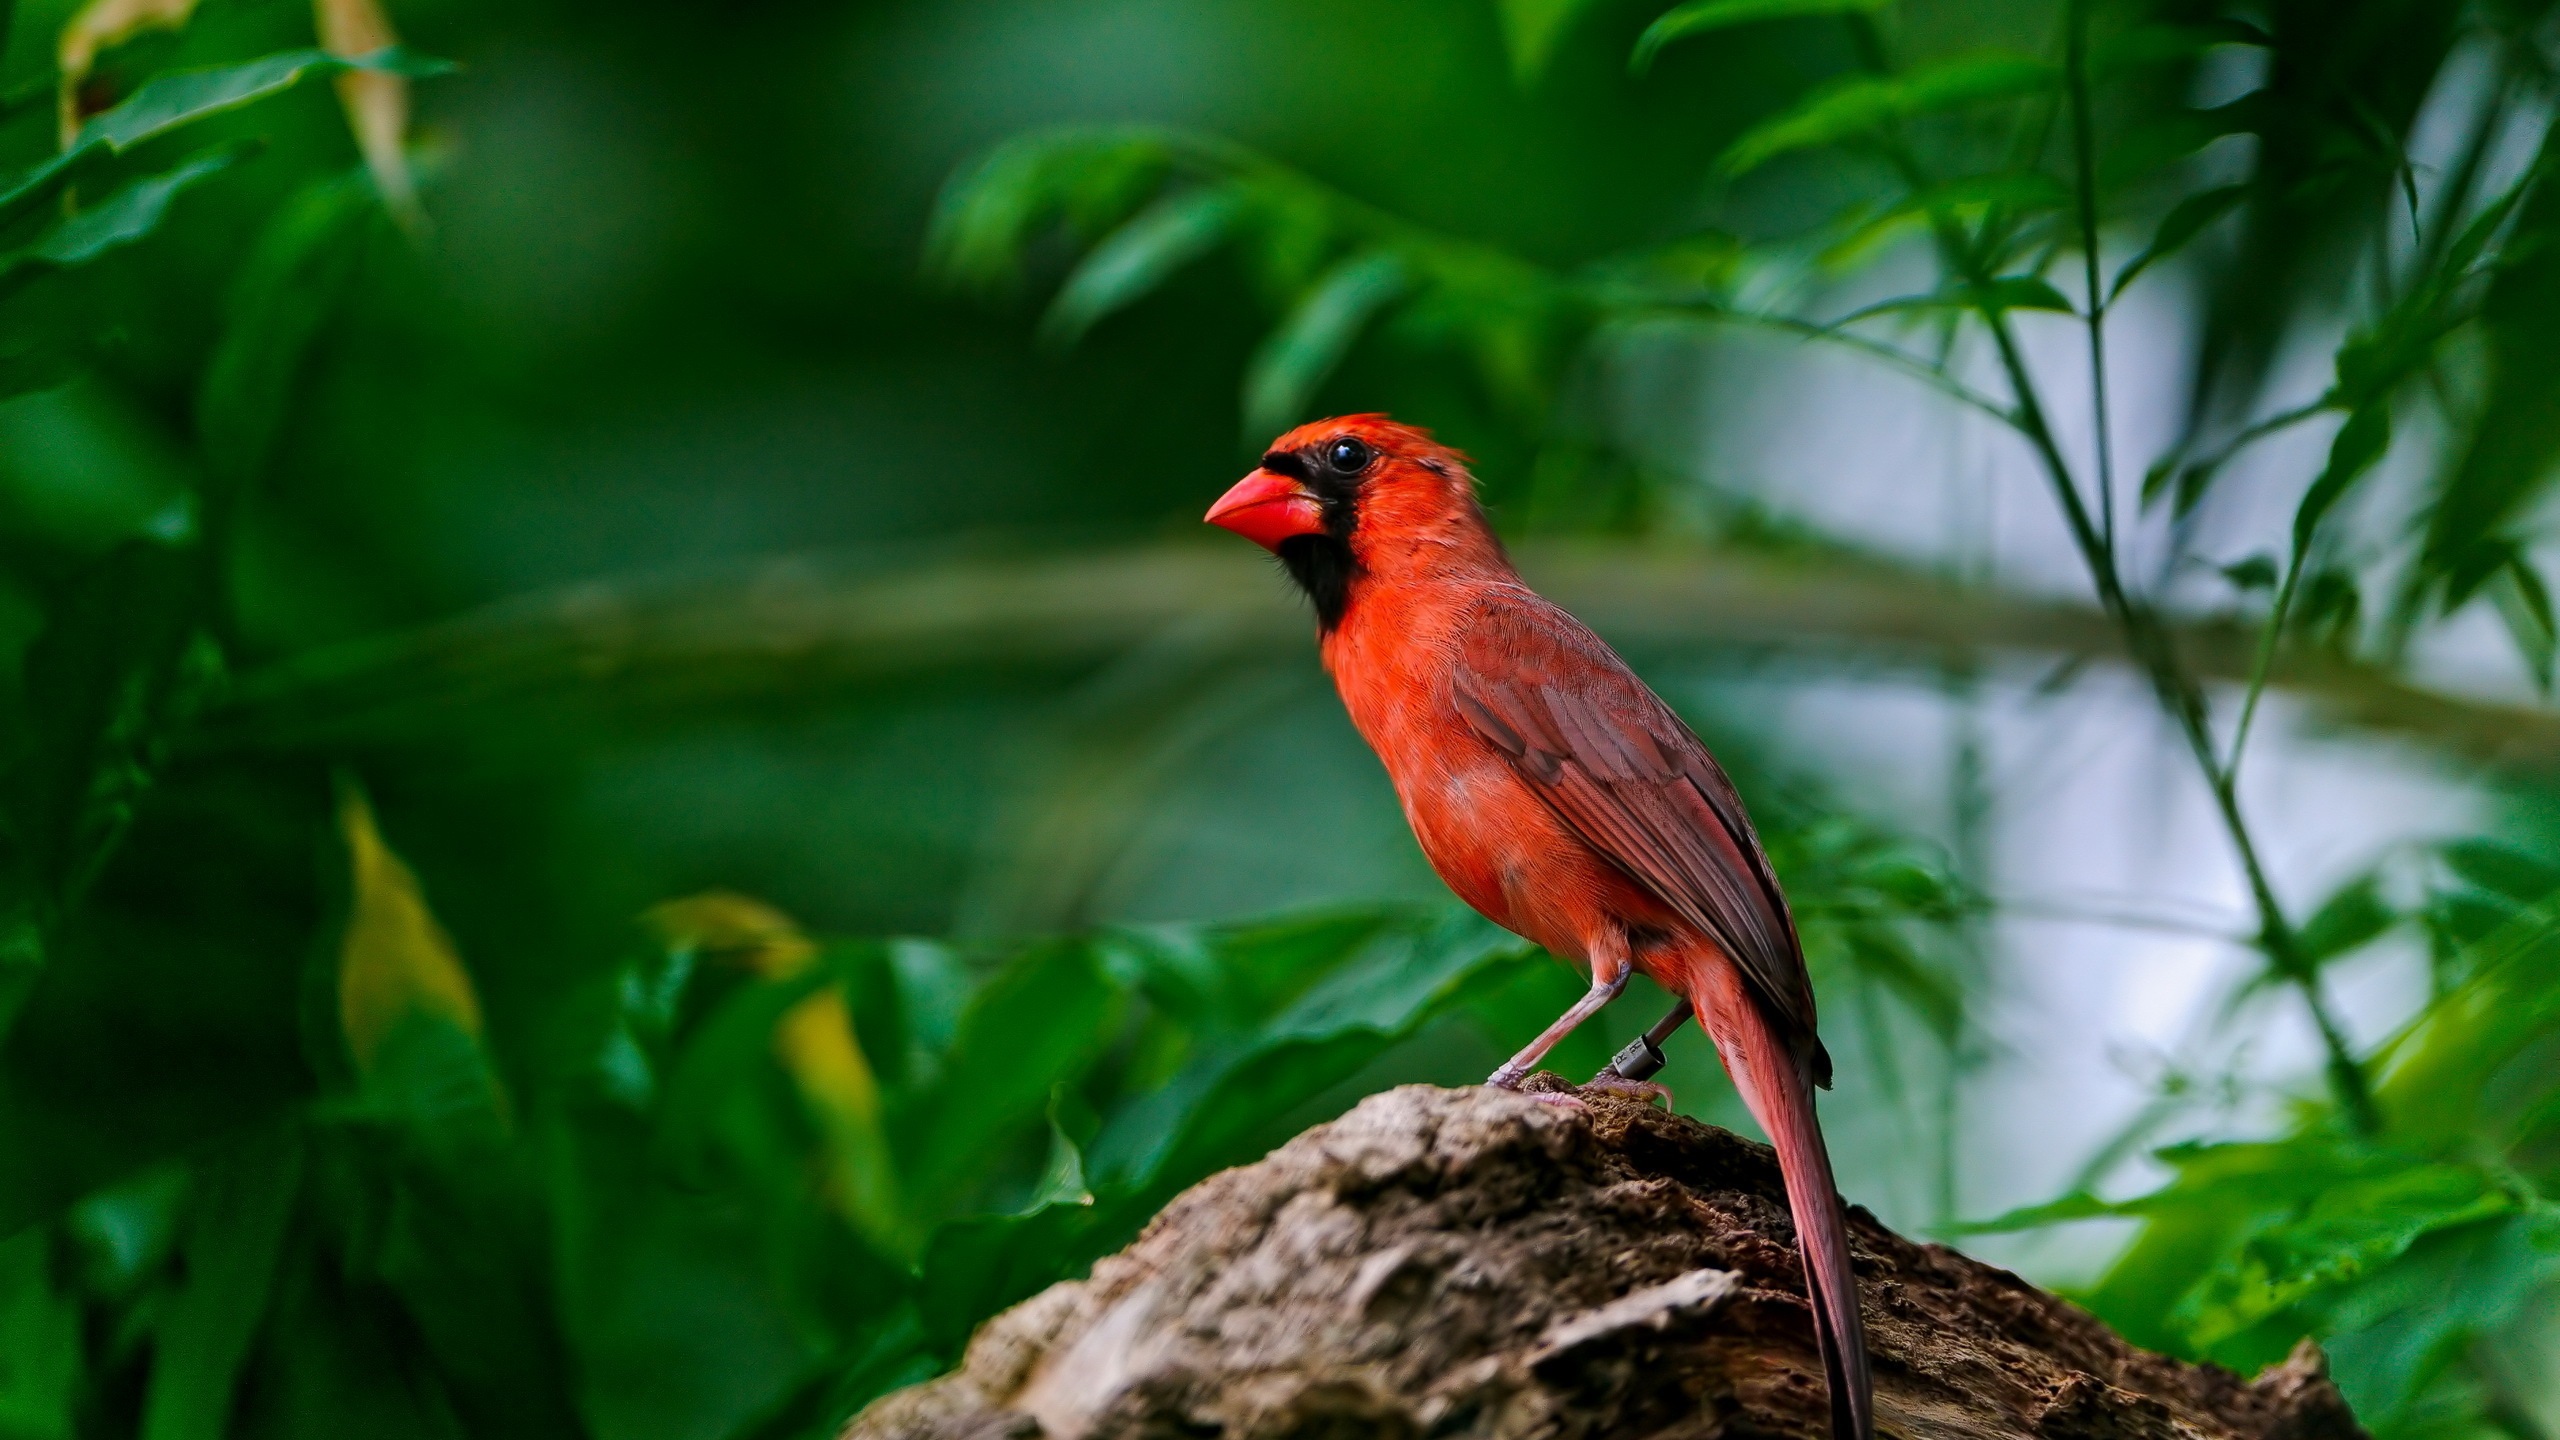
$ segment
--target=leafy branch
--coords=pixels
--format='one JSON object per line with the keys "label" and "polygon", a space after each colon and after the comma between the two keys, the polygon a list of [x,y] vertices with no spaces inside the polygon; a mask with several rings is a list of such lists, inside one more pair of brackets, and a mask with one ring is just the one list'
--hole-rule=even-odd
{"label": "leafy branch", "polygon": [[[1939,259],[1984,326],[2015,403],[2006,417],[2036,457],[2103,608],[2123,631],[2126,648],[2175,722],[2214,800],[2216,813],[2234,851],[2259,919],[2258,942],[2272,968],[2297,988],[2324,1048],[2327,1080],[2341,1109],[2358,1129],[2370,1133],[2382,1124],[2365,1074],[2266,871],[2259,845],[2240,804],[2233,770],[2219,759],[2205,694],[2185,665],[2156,607],[2124,584],[2115,543],[2109,408],[2104,376],[2106,294],[2100,287],[2098,199],[2089,108],[2085,5],[2074,2],[2067,15],[2064,103],[2073,118],[2073,189],[2079,222],[2088,306],[2078,313],[2088,335],[2100,514],[2094,517],[2080,484],[2051,427],[2039,385],[2016,340],[2005,298],[2017,292],[2019,277],[1995,273],[2001,256],[2015,249],[2016,237],[1999,235],[1990,219],[1970,233],[1956,214],[1933,209],[1929,226]],[[1916,194],[1928,194],[1927,176],[1907,145],[1878,136]],[[1863,50],[1882,63],[1883,47],[1870,33]]]}

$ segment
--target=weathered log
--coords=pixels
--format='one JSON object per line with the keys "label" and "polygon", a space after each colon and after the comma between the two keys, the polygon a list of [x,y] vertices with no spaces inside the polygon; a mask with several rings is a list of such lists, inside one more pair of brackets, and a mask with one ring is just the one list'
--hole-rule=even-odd
{"label": "weathered log", "polygon": [[[1108,1437],[1401,1437],[1824,1436],[1829,1411],[1773,1153],[1735,1135],[1613,1095],[1560,1104],[1502,1092],[1409,1086],[1373,1097],[1255,1163],[1214,1176],[1172,1201],[1130,1248],[986,1323],[955,1373],[879,1400],[851,1422],[845,1440],[1098,1440]],[[2254,1381],[2135,1349],[2087,1314],[2004,1271],[1893,1233],[1853,1207],[1853,1240],[1875,1365],[1879,1431],[1900,1440],[2361,1440],[2362,1434],[2309,1342]],[[1532,1088],[1569,1089],[1545,1075]]]}

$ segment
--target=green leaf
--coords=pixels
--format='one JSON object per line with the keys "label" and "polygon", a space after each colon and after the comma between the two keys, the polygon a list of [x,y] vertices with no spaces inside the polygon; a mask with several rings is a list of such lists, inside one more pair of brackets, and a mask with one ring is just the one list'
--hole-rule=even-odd
{"label": "green leaf", "polygon": [[2053,212],[2070,207],[2073,198],[2069,187],[2052,177],[2033,171],[1997,171],[1959,177],[1938,183],[1896,201],[1885,213],[1956,213],[1995,208],[2019,215]]}
{"label": "green leaf", "polygon": [[400,1017],[381,1038],[370,1069],[364,1074],[359,1114],[404,1127],[435,1154],[451,1157],[482,1153],[502,1140],[512,1115],[500,1077],[477,1036],[442,1016],[414,1013]]}
{"label": "green leaf", "polygon": [[88,121],[68,148],[0,186],[0,224],[15,220],[58,189],[89,163],[124,151],[179,128],[282,93],[308,78],[357,70],[379,70],[413,78],[447,73],[453,67],[394,48],[366,57],[348,60],[317,49],[285,51],[234,65],[169,73],[155,77],[122,103]]}
{"label": "green leaf", "polygon": [[1649,69],[1659,52],[1669,44],[1701,34],[1752,23],[1799,17],[1877,13],[1891,4],[1893,0],[1689,0],[1656,19],[1640,36],[1631,56],[1631,68],[1640,73]]}
{"label": "green leaf", "polygon": [[1171,146],[1165,136],[1144,130],[1076,128],[1025,135],[1003,143],[955,174],[938,199],[925,246],[930,269],[946,282],[985,294],[1003,294],[1020,282],[1022,252],[1043,226],[1060,217],[1081,234],[1093,234],[1118,221],[1161,183],[1171,160]]}
{"label": "green leaf", "polygon": [[1110,1037],[1110,1020],[1124,1002],[1120,990],[1103,971],[1091,946],[1070,941],[1038,945],[1012,962],[973,997],[958,1026],[934,1103],[917,1117],[922,1131],[912,1169],[911,1201],[928,1212],[938,1195],[962,1184],[996,1151],[998,1141],[1038,1119],[1059,1085],[1080,1080]]}
{"label": "green leaf", "polygon": [[315,48],[281,52],[233,65],[175,72],[155,77],[124,102],[90,120],[80,131],[73,149],[96,144],[120,152],[177,128],[279,94],[308,78],[357,70],[374,70],[410,78],[429,78],[452,72],[450,63],[421,57],[394,47],[363,58],[345,59]]}
{"label": "green leaf", "polygon": [[1983,215],[1997,211],[2014,220],[2061,211],[2073,204],[2070,188],[2050,176],[2031,171],[2000,171],[1959,177],[1935,184],[1852,219],[1820,252],[1820,265],[1834,273],[1855,270],[1886,241],[1932,217],[1950,217],[1974,224]]}
{"label": "green leaf", "polygon": [[1126,223],[1092,251],[1068,278],[1042,322],[1042,338],[1055,345],[1073,345],[1097,322],[1149,294],[1177,270],[1209,252],[1229,236],[1241,209],[1240,199],[1230,188],[1203,188],[1165,199]]}
{"label": "green leaf", "polygon": [[2484,588],[2500,577],[2517,551],[2517,542],[2512,536],[2501,534],[2475,536],[2454,558],[2451,565],[2427,578],[2441,588],[2443,607],[2447,613],[2472,599]]}
{"label": "green leaf", "polygon": [[1947,61],[1897,77],[1856,76],[1821,88],[1790,110],[1747,131],[1719,160],[1719,168],[1730,177],[1742,175],[1785,153],[1865,137],[1904,120],[1970,106],[2048,93],[2057,83],[2058,71],[2051,65],[2027,56],[1994,52]]}
{"label": "green leaf", "polygon": [[79,377],[86,365],[77,341],[65,336],[39,335],[17,338],[14,344],[0,339],[0,399],[57,388]]}
{"label": "green leaf", "polygon": [[2109,35],[2090,46],[2089,62],[2092,73],[2103,78],[2153,65],[2186,65],[2195,63],[2207,50],[2227,44],[2265,48],[2274,46],[2272,37],[2255,25],[2240,20],[2213,20],[2191,24],[2138,23]]}
{"label": "green leaf", "polygon": [[[2481,1342],[2511,1331],[2515,1320],[2560,1273],[2560,1211],[2544,1205],[2453,1233],[2430,1235],[2326,1310],[2321,1339],[2346,1399],[2377,1434],[2423,1434],[2413,1412],[2430,1382]],[[2471,1434],[2498,1434],[2493,1424],[2482,1423]]]}
{"label": "green leaf", "polygon": [[921,1084],[939,1074],[946,1061],[976,986],[962,956],[946,944],[906,937],[886,944],[886,981],[892,989],[900,1039],[905,1053],[896,1068],[908,1075],[906,1083]]}
{"label": "green leaf", "polygon": [[2301,925],[2296,938],[2304,959],[2316,964],[2342,956],[2370,943],[2398,923],[2399,915],[2381,895],[2379,877],[2369,873],[2344,885]]}
{"label": "green leaf", "polygon": [[1219,1058],[1201,1072],[1178,1077],[1166,1093],[1180,1104],[1174,1125],[1125,1179],[1125,1188],[1151,1202],[1219,1168],[1249,1161],[1288,1136],[1293,1124],[1305,1120],[1289,1112],[1360,1072],[1408,1031],[1357,1026],[1336,1031],[1278,1037],[1254,1048],[1239,1059]]}
{"label": "green leaf", "polygon": [[206,370],[197,402],[197,423],[205,450],[223,476],[236,483],[263,470],[290,413],[310,351],[356,267],[368,226],[381,212],[369,179],[361,171],[312,183],[292,197],[270,221],[232,286],[225,329]]}
{"label": "green leaf", "polygon": [[[182,694],[181,672],[204,602],[201,570],[189,553],[166,545],[138,540],[125,543],[74,578],[64,589],[22,663],[31,719],[31,749],[8,775],[14,836],[26,874],[49,909],[68,908],[124,833],[135,800],[149,786],[161,724]],[[12,1017],[0,1012],[0,1031]]]}
{"label": "green leaf", "polygon": [[[1080,1143],[1070,1135],[1064,1118],[1069,1109],[1080,1108],[1068,1085],[1063,1082],[1053,1087],[1048,1110],[1050,1149],[1043,1171],[1021,1213],[1033,1213],[1054,1205],[1090,1205],[1095,1200],[1086,1180]],[[1084,1118],[1090,1124],[1089,1113]]]}
{"label": "green leaf", "polygon": [[2303,639],[2344,655],[2358,636],[2364,604],[2357,578],[2352,571],[2332,564],[2313,571],[2302,579],[2290,627]]}
{"label": "green leaf", "polygon": [[1468,979],[1521,956],[1521,943],[1471,915],[1425,924],[1406,923],[1380,933],[1267,1023],[1245,1046],[1205,1054],[1168,1084],[1114,1117],[1094,1146],[1093,1157],[1105,1184],[1125,1192],[1148,1193],[1247,1157],[1291,1108],[1341,1081],[1451,1004]]}
{"label": "green leaf", "polygon": [[110,250],[134,243],[157,229],[177,196],[197,183],[230,167],[240,158],[238,150],[224,149],[201,154],[174,168],[133,183],[60,223],[32,244],[9,257],[6,263],[65,267],[85,263]]}
{"label": "green leaf", "polygon": [[1409,916],[1375,906],[1361,906],[1204,927],[1174,926],[1125,931],[1105,939],[1122,953],[1147,999],[1191,1029],[1213,1038],[1253,1034],[1324,978],[1368,952],[1372,939],[1411,920]]}
{"label": "green leaf", "polygon": [[2007,1233],[2096,1218],[2121,1218],[2130,1213],[2123,1203],[2105,1201],[2085,1191],[2077,1191],[2048,1202],[2017,1208],[1983,1220],[1955,1222],[1947,1227],[1952,1233],[1965,1234]]}
{"label": "green leaf", "polygon": [[989,1316],[1063,1278],[1090,1258],[1084,1253],[1098,1224],[1096,1211],[1083,1206],[1050,1205],[1022,1215],[966,1217],[939,1226],[928,1241],[921,1265],[918,1298],[928,1341],[945,1361],[954,1359],[975,1327]]}
{"label": "green leaf", "polygon": [[1981,308],[1996,310],[2024,309],[2049,311],[2069,314],[2077,313],[2074,304],[2050,283],[2037,276],[2015,275],[1996,278],[1984,286],[1967,286],[1959,297],[1965,302]]}
{"label": "green leaf", "polygon": [[[2109,1203],[2082,1192],[1965,1228],[2011,1230],[2106,1216],[2141,1218],[2146,1227],[2089,1298],[2096,1313],[2132,1336],[2251,1369],[2264,1360],[2249,1337],[2259,1325],[2303,1305],[2335,1305],[2426,1237],[2514,1212],[2518,1201],[2491,1170],[2355,1141],[2322,1127],[2279,1142],[2171,1147],[2159,1155],[2178,1172],[2171,1182],[2148,1194]],[[2296,1323],[2277,1326],[2276,1354],[2302,1331]]]}
{"label": "green leaf", "polygon": [[2107,291],[2110,304],[2148,268],[2172,256],[2247,197],[2248,187],[2239,183],[2209,189],[2181,200],[2163,219],[2149,244],[2121,268]]}
{"label": "green leaf", "polygon": [[[2175,470],[2171,508],[2172,518],[2182,520],[2191,514],[2207,493],[2222,467],[2220,463],[2208,460],[2189,464]],[[2147,504],[2155,496],[2147,476],[2144,496]]]}
{"label": "green leaf", "polygon": [[2129,117],[2122,130],[2112,135],[2096,156],[2101,188],[2109,192],[2154,181],[2175,163],[2228,136],[2260,134],[2280,121],[2285,109],[2265,90],[2256,90],[2220,106],[2200,110],[2176,109]]}
{"label": "green leaf", "polygon": [[920,1270],[919,1302],[928,1337],[945,1356],[955,1354],[978,1322],[1063,1277],[1088,1259],[1085,1242],[1100,1227],[1094,1196],[1085,1183],[1082,1152],[1062,1121],[1074,1101],[1063,1083],[1053,1088],[1049,1109],[1051,1154],[1028,1202],[1009,1214],[966,1217],[938,1226],[926,1244]]}
{"label": "green leaf", "polygon": [[2268,591],[2274,589],[2279,579],[2279,566],[2270,554],[2261,551],[2234,563],[2219,567],[2219,571],[2234,588],[2246,592]]}
{"label": "green leaf", "polygon": [[0,1432],[16,1440],[73,1440],[83,1387],[82,1297],[73,1288],[57,1283],[53,1264],[54,1236],[49,1226],[29,1226],[0,1244]]}
{"label": "green leaf", "polygon": [[2298,560],[2307,551],[2320,522],[2361,476],[2388,450],[2391,436],[2391,418],[2387,400],[2378,398],[2352,411],[2332,442],[2326,465],[2300,501],[2292,527],[2292,541]]}
{"label": "green leaf", "polygon": [[2439,847],[2437,854],[2459,879],[2482,890],[2525,904],[2536,903],[2560,891],[2560,865],[2512,846],[2485,839],[2455,841]]}
{"label": "green leaf", "polygon": [[2173,486],[2181,490],[2186,488],[2183,482],[2188,471],[2199,468],[2192,464],[2181,464],[2175,455],[2163,457],[2147,469],[2140,490],[2141,503],[2146,507],[2156,504],[2162,495],[2170,492]]}
{"label": "green leaf", "polygon": [[2378,1096],[2395,1123],[2411,1134],[2442,1138],[2445,1144],[2521,1139],[2517,1125],[2544,1126],[2553,1120],[2547,1099],[2520,1116],[2518,1081],[2530,1086],[2522,1094],[2554,1095],[2548,1065],[2512,1068],[2517,1057],[2547,1041],[2560,1015],[2560,930],[2553,918],[2560,908],[2548,859],[2506,846],[2476,841],[2443,847],[2440,854],[2464,885],[2438,888],[2429,918],[2443,947],[2436,956],[2440,993],[2405,1036],[2393,1044]]}
{"label": "green leaf", "polygon": [[2205,1277],[2182,1310],[2193,1345],[2207,1352],[2270,1317],[2317,1294],[2347,1286],[2375,1272],[2429,1234],[2472,1224],[2512,1212],[2516,1201],[2484,1172],[2473,1167],[2416,1162],[2382,1165],[2331,1186],[2300,1211],[2252,1233],[2234,1258]]}
{"label": "green leaf", "polygon": [[1516,84],[1527,90],[1543,77],[1563,36],[1594,7],[1596,0],[1495,0]]}
{"label": "green leaf", "polygon": [[1372,252],[1344,261],[1319,280],[1255,353],[1245,379],[1243,404],[1246,432],[1257,442],[1302,419],[1317,389],[1334,372],[1372,316],[1405,293],[1409,284],[1405,262],[1387,252]]}
{"label": "green leaf", "polygon": [[1982,309],[1994,311],[2031,310],[2076,313],[2075,307],[2056,287],[2039,277],[2028,275],[1999,277],[1982,286],[1958,280],[1931,294],[1900,297],[1861,308],[1831,324],[1832,329],[1886,314]]}
{"label": "green leaf", "polygon": [[2538,571],[2520,547],[2509,547],[2508,557],[2487,591],[2539,690],[2548,695],[2553,688],[2555,632],[2553,606],[2550,594]]}
{"label": "green leaf", "polygon": [[304,1148],[299,1134],[277,1129],[240,1144],[206,1169],[183,1248],[186,1280],[171,1301],[154,1345],[140,1431],[143,1440],[218,1440],[228,1432],[235,1384],[268,1303],[301,1180]]}
{"label": "green leaf", "polygon": [[1471,914],[1451,912],[1387,929],[1270,1020],[1263,1035],[1276,1039],[1322,1038],[1362,1030],[1393,1036],[1409,1032],[1451,998],[1459,986],[1490,965],[1512,961],[1530,953],[1525,943]]}
{"label": "green leaf", "polygon": [[833,973],[819,966],[785,979],[751,982],[725,994],[695,1026],[664,1076],[658,1131],[670,1154],[691,1170],[707,1171],[723,1146],[746,1149],[735,1129],[733,1103],[738,1095],[764,1089],[778,1097],[783,1093],[775,1082],[785,1078],[775,1039],[783,1018],[806,999],[836,981]]}

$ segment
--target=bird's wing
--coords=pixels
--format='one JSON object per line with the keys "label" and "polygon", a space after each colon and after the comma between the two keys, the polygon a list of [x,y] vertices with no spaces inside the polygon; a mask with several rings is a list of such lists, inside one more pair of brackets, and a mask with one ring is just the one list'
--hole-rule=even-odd
{"label": "bird's wing", "polygon": [[1508,756],[1516,772],[1581,837],[1722,949],[1791,1031],[1813,1040],[1815,1009],[1796,931],[1772,868],[1729,778],[1693,734],[1597,637],[1558,608],[1527,592],[1506,589],[1480,603],[1460,638],[1450,699],[1471,729]]}

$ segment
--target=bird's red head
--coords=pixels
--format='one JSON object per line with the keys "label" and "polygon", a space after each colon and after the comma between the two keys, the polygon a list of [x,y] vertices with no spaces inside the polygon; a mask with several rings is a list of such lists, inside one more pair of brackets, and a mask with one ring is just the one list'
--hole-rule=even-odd
{"label": "bird's red head", "polygon": [[1428,432],[1375,413],[1314,421],[1277,438],[1263,456],[1261,466],[1227,491],[1209,511],[1205,521],[1244,536],[1276,554],[1313,599],[1325,630],[1339,624],[1355,581],[1373,574],[1402,579],[1417,566],[1500,560],[1500,550],[1482,516],[1463,455],[1434,441]]}

